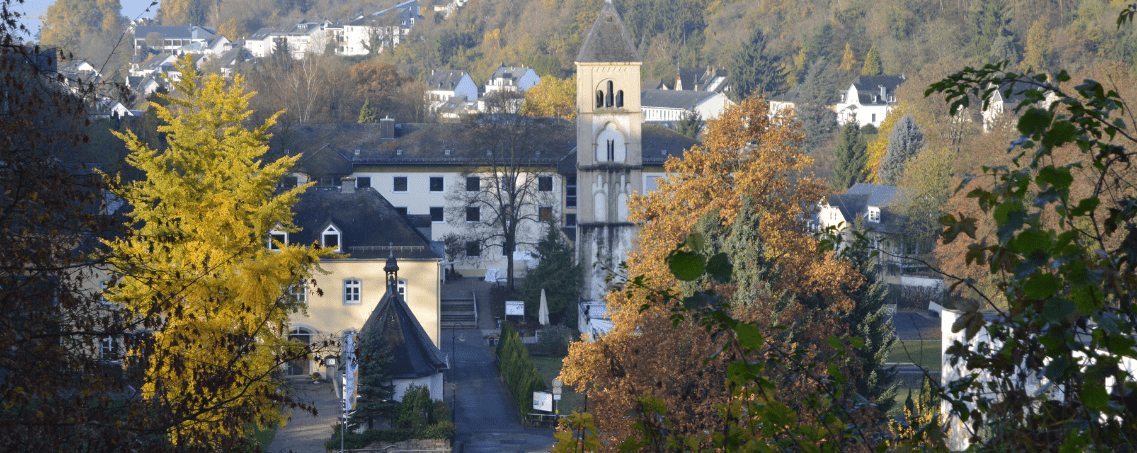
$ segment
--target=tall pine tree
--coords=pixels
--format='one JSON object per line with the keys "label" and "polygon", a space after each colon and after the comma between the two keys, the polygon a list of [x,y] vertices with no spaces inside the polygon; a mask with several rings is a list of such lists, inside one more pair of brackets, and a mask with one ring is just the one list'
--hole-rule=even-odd
{"label": "tall pine tree", "polygon": [[758,27],[754,27],[748,40],[742,43],[731,53],[726,65],[728,72],[729,83],[733,89],[727,93],[733,101],[738,102],[752,96],[760,96],[766,98],[784,92],[786,85],[786,75],[780,56],[767,49],[769,42]]}
{"label": "tall pine tree", "polygon": [[582,278],[581,266],[575,263],[573,246],[564,238],[561,231],[552,221],[546,224],[546,236],[537,246],[540,262],[537,267],[528,273],[524,281],[521,293],[528,313],[538,313],[541,289],[545,289],[551,324],[562,323],[574,328],[577,320],[575,309]]}
{"label": "tall pine tree", "polygon": [[356,337],[359,342],[356,355],[358,362],[358,398],[350,422],[354,426],[366,424],[368,430],[374,429],[375,421],[383,419],[390,420],[394,415],[399,405],[393,398],[394,391],[389,370],[391,362],[390,346],[382,342],[378,336],[366,330]]}
{"label": "tall pine tree", "polygon": [[801,121],[805,139],[804,146],[807,152],[811,152],[830,142],[833,131],[837,128],[837,115],[830,107],[837,102],[837,93],[833,88],[836,84],[836,74],[832,65],[821,59],[814,61],[809,67],[807,74],[802,84],[800,99],[797,109],[797,117]]}
{"label": "tall pine tree", "polygon": [[369,100],[365,100],[360,112],[358,120],[358,123],[375,123],[379,121],[375,113],[369,104]]}
{"label": "tall pine tree", "polygon": [[887,149],[878,171],[881,182],[886,185],[897,185],[902,177],[907,161],[917,154],[925,145],[924,133],[911,115],[905,115],[897,123],[891,132]]}
{"label": "tall pine tree", "polygon": [[867,144],[861,134],[858,124],[854,121],[850,121],[841,130],[835,151],[836,159],[836,165],[831,183],[832,188],[837,191],[842,191],[859,182],[863,182],[865,178],[863,171],[864,165],[867,160]]}
{"label": "tall pine tree", "polygon": [[883,72],[883,65],[879,53],[875,44],[870,49],[866,56],[864,64],[861,71],[861,75],[881,75]]}

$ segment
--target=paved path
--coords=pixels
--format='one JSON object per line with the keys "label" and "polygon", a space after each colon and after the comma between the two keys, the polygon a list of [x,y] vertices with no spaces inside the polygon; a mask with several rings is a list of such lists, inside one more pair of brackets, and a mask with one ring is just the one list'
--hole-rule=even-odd
{"label": "paved path", "polygon": [[336,420],[340,413],[339,401],[331,384],[314,384],[309,381],[296,381],[293,386],[296,398],[303,402],[315,404],[317,411],[317,415],[298,410],[294,411],[287,425],[278,429],[275,436],[266,453],[294,452],[299,453],[326,453],[324,443],[331,438]]}
{"label": "paved path", "polygon": [[548,452],[555,442],[552,429],[522,429],[517,412],[497,371],[491,349],[484,344],[482,331],[471,329],[455,331],[443,331],[444,354],[453,352],[455,358],[451,392],[454,396],[456,434],[455,451],[464,453],[501,452]]}

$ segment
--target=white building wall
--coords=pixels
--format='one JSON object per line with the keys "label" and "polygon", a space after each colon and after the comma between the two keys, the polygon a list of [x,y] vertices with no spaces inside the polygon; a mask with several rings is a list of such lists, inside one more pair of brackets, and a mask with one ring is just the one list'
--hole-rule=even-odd
{"label": "white building wall", "polygon": [[432,400],[439,401],[443,400],[443,373],[440,372],[430,376],[414,379],[393,379],[394,392],[393,399],[401,402],[410,386],[423,386],[428,388],[430,392],[430,396]]}

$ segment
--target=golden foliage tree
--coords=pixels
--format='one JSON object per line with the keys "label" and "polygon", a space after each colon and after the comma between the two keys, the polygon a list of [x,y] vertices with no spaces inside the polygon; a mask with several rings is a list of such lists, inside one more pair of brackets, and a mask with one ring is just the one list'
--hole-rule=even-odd
{"label": "golden foliage tree", "polygon": [[143,180],[117,185],[113,192],[134,208],[128,213],[130,231],[122,237],[106,241],[111,250],[110,264],[115,274],[106,296],[145,326],[146,338],[126,354],[129,361],[144,371],[143,398],[157,403],[154,418],[171,420],[167,433],[172,444],[220,450],[245,437],[253,426],[267,426],[285,421],[278,404],[288,403],[278,391],[279,382],[271,376],[282,362],[306,355],[303,346],[287,340],[288,316],[304,307],[287,293],[287,287],[307,278],[325,252],[305,246],[279,244],[279,253],[266,248],[269,231],[291,229],[291,207],[305,186],[277,193],[277,183],[299,156],[261,163],[274,117],[250,131],[244,124],[251,114],[240,74],[230,83],[219,76],[199,77],[188,57],[177,65],[184,76],[174,84],[179,94],[165,97],[170,105],[156,106],[169,147],[160,152],[144,144],[132,133],[119,134],[132,152],[126,161],[146,173]]}
{"label": "golden foliage tree", "polygon": [[[638,247],[628,258],[628,274],[646,277],[647,287],[670,288],[677,285],[667,266],[667,256],[691,231],[749,223],[761,241],[761,253],[735,262],[735,272],[764,272],[768,265],[776,269],[778,279],[737,279],[763,288],[717,285],[717,293],[740,296],[730,307],[731,315],[764,328],[790,325],[795,334],[778,337],[788,349],[815,350],[830,336],[844,333],[837,318],[853,306],[844,288],[859,286],[863,278],[847,264],[837,261],[832,253],[823,251],[808,231],[806,222],[826,188],[809,173],[812,161],[797,148],[803,137],[795,120],[787,112],[770,117],[767,102],[752,98],[726,111],[720,119],[708,123],[704,143],[685,152],[682,160],[671,158],[666,164],[667,176],[661,179],[657,190],[630,200],[631,218],[641,225]],[[644,394],[664,401],[674,430],[679,433],[695,434],[714,429],[724,421],[715,407],[730,398],[725,382],[727,358],[719,356],[707,361],[722,345],[722,338],[710,335],[699,325],[687,319],[674,326],[668,306],[643,305],[648,294],[632,285],[627,292],[610,292],[607,303],[615,327],[605,336],[594,341],[573,344],[561,375],[566,383],[588,390],[589,410],[594,416],[603,442],[613,448],[634,432],[625,415]],[[808,383],[796,382],[779,389],[783,397],[806,390]]]}
{"label": "golden foliage tree", "polygon": [[522,108],[522,114],[534,117],[554,117],[572,121],[576,119],[576,76],[562,79],[550,76],[542,77],[541,82],[527,90],[525,96],[525,101]]}

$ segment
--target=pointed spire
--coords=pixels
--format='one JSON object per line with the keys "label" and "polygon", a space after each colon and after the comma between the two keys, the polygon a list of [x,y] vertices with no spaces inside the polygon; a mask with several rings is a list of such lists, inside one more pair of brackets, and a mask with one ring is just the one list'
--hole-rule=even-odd
{"label": "pointed spire", "polygon": [[389,257],[384,268],[387,277],[388,291],[397,291],[397,273],[399,269],[397,262],[393,254],[393,242],[389,242],[389,251],[390,249]]}
{"label": "pointed spire", "polygon": [[580,63],[615,62],[638,62],[642,61],[636,48],[615,7],[610,0],[605,2],[596,20],[583,42],[576,61]]}

